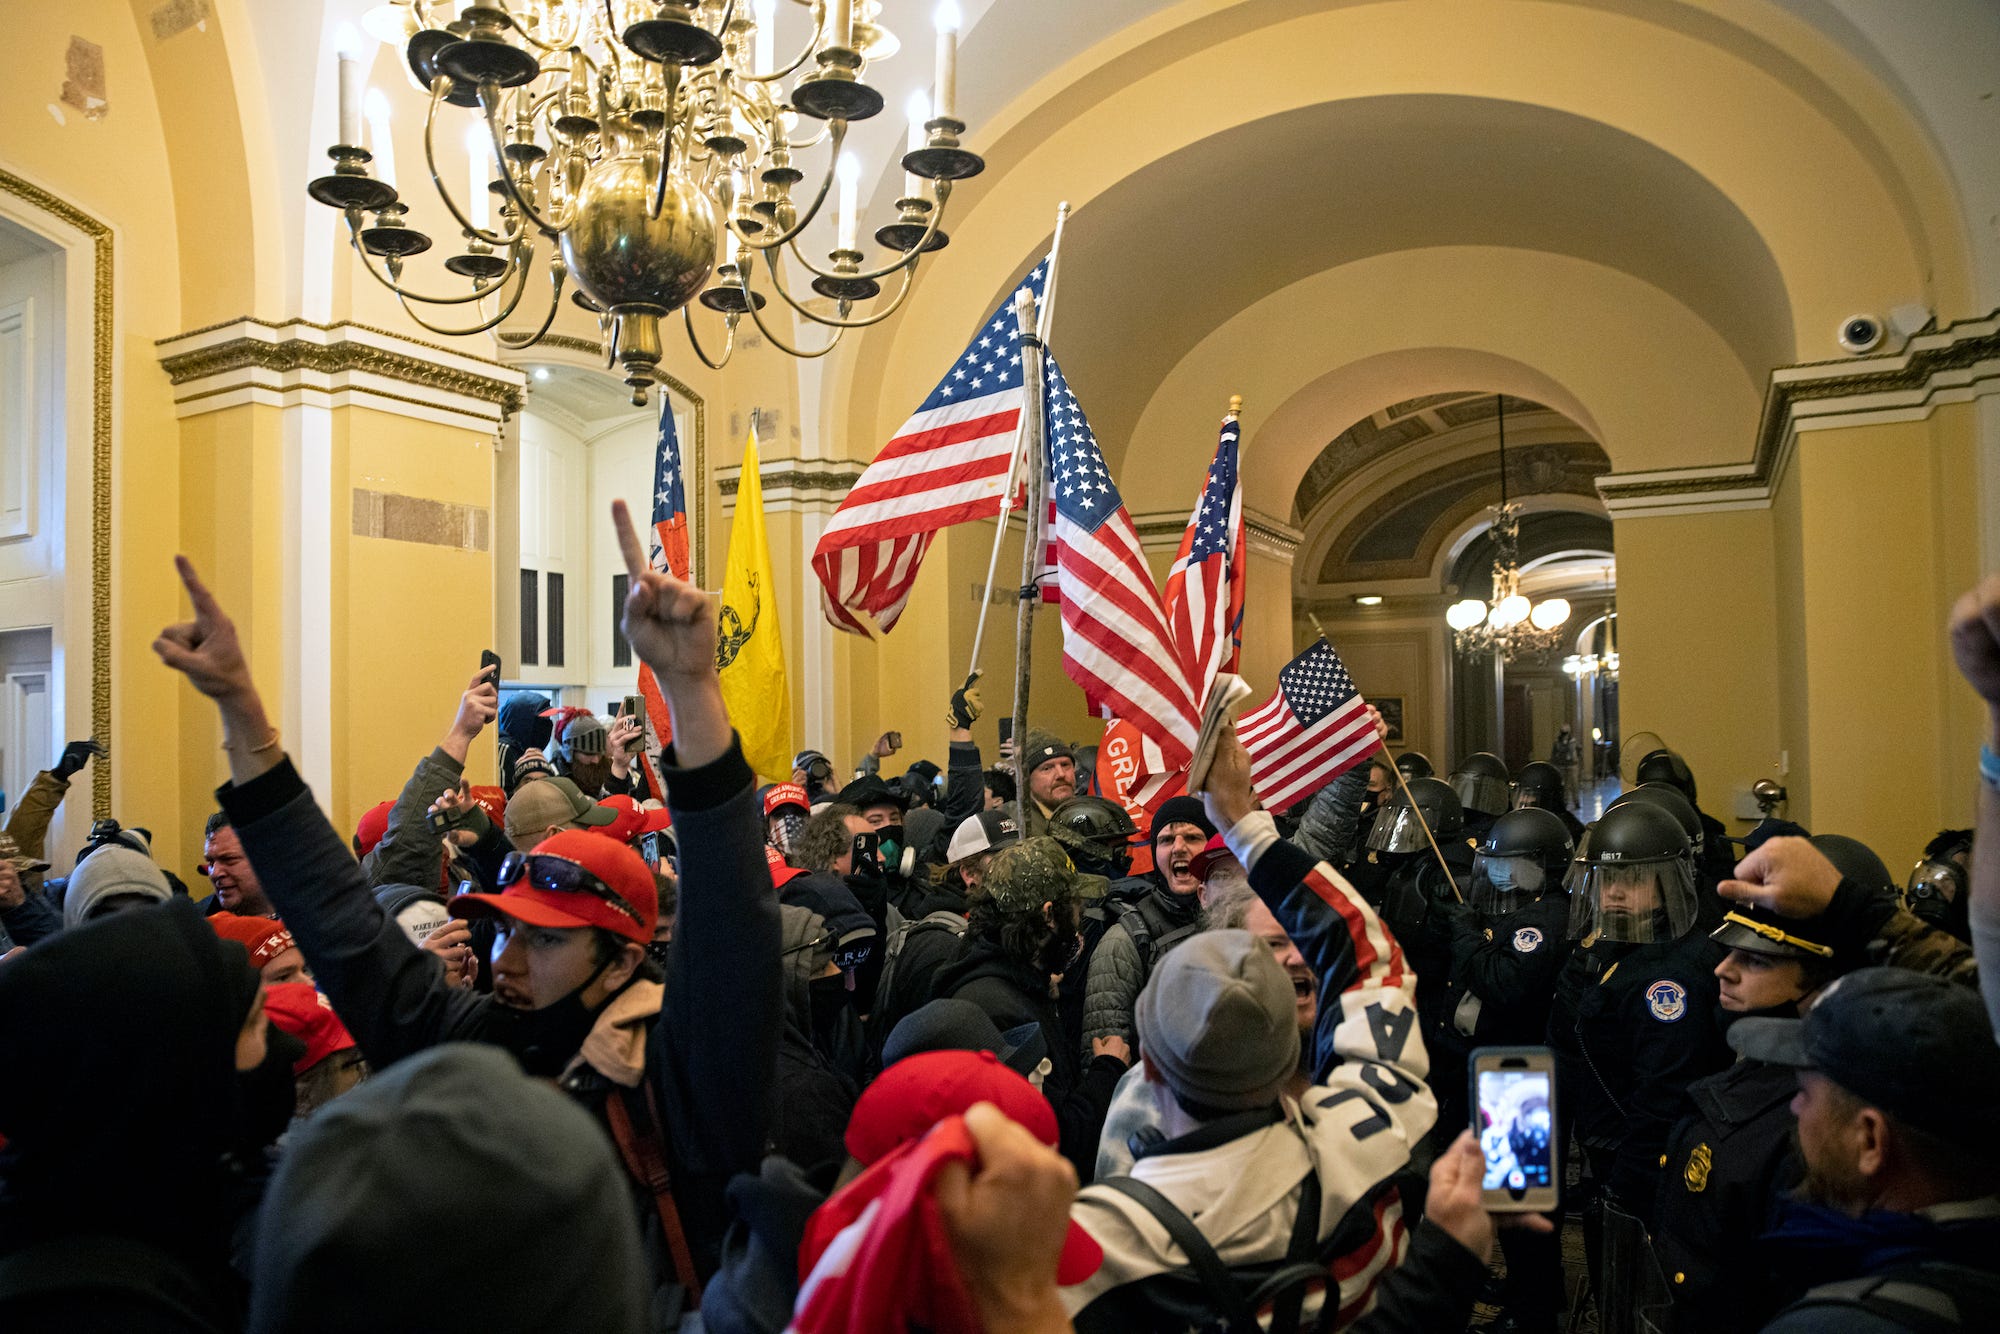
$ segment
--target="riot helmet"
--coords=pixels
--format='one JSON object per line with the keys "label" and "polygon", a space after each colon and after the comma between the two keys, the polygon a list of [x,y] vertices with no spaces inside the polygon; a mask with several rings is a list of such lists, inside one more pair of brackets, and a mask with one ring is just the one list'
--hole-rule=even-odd
{"label": "riot helmet", "polygon": [[1069,853],[1079,869],[1091,874],[1124,876],[1130,871],[1133,844],[1142,836],[1122,804],[1104,797],[1077,795],[1060,802],[1048,816],[1047,832]]}
{"label": "riot helmet", "polygon": [[1514,783],[1514,809],[1530,807],[1553,811],[1568,809],[1563,776],[1554,765],[1541,761],[1535,761],[1524,766],[1516,777]]}
{"label": "riot helmet", "polygon": [[1578,865],[1581,873],[1572,892],[1571,933],[1572,937],[1643,944],[1678,939],[1695,923],[1697,908],[1693,866],[1686,835],[1680,823],[1665,809],[1650,802],[1634,801],[1612,806],[1591,829],[1588,851]]}
{"label": "riot helmet", "polygon": [[1456,793],[1463,809],[1496,817],[1510,808],[1510,776],[1505,764],[1498,756],[1488,752],[1477,752],[1463,760],[1450,777],[1450,784]]}
{"label": "riot helmet", "polygon": [[1463,827],[1463,811],[1457,795],[1449,784],[1434,778],[1419,778],[1408,781],[1407,792],[1398,792],[1382,807],[1369,831],[1366,847],[1377,852],[1408,853],[1426,850],[1431,845],[1423,826],[1428,825],[1432,836],[1441,842],[1458,837]]}
{"label": "riot helmet", "polygon": [[1834,834],[1814,834],[1807,840],[1832,862],[1843,877],[1871,893],[1882,890],[1894,890],[1895,886],[1892,874],[1878,855],[1864,843],[1850,837]]}
{"label": "riot helmet", "polygon": [[1435,773],[1434,766],[1425,754],[1419,751],[1409,750],[1398,755],[1395,760],[1396,767],[1406,780],[1434,777]]}
{"label": "riot helmet", "polygon": [[1667,748],[1661,748],[1649,752],[1641,758],[1635,771],[1635,779],[1638,784],[1657,782],[1664,783],[1676,789],[1693,805],[1698,805],[1696,782],[1689,766],[1679,754]]}
{"label": "riot helmet", "polygon": [[1474,908],[1495,917],[1521,909],[1562,884],[1575,849],[1565,827],[1552,812],[1526,807],[1497,818],[1477,847],[1473,867],[1470,902]]}
{"label": "riot helmet", "polygon": [[1651,804],[1667,811],[1679,823],[1687,837],[1691,855],[1698,859],[1704,850],[1705,832],[1698,813],[1680,790],[1665,783],[1655,782],[1642,784],[1622,794],[1608,805],[1606,810],[1635,802]]}

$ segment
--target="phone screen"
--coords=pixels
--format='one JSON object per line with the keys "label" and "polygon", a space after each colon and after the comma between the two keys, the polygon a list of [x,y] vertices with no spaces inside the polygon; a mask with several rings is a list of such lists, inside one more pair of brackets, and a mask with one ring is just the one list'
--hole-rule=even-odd
{"label": "phone screen", "polygon": [[1531,1191],[1548,1189],[1553,1184],[1554,1132],[1552,1117],[1551,1071],[1544,1069],[1482,1069],[1477,1074],[1478,1132],[1484,1163],[1482,1190],[1503,1191],[1517,1198]]}
{"label": "phone screen", "polygon": [[1003,715],[997,719],[998,736],[1000,744],[1004,746],[1012,738],[1013,718],[1009,715]]}

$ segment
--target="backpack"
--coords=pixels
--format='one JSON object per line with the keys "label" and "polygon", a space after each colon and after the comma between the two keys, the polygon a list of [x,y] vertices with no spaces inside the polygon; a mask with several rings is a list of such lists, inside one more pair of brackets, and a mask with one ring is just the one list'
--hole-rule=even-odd
{"label": "backpack", "polygon": [[1143,878],[1131,877],[1113,882],[1107,902],[1111,915],[1127,932],[1139,954],[1143,977],[1148,976],[1157,958],[1182,940],[1198,932],[1204,923],[1199,915],[1192,922],[1177,924],[1154,918],[1158,910],[1153,902],[1154,883]]}
{"label": "backpack", "polygon": [[948,910],[938,910],[917,919],[907,919],[892,906],[889,911],[889,927],[882,968],[876,985],[874,1013],[870,1017],[870,1026],[874,1031],[871,1045],[878,1055],[889,1030],[915,1006],[904,1004],[895,989],[899,964],[911,937],[920,932],[947,931],[961,940],[970,924],[965,916]]}
{"label": "backpack", "polygon": [[2000,1273],[1942,1261],[1932,1261],[1896,1268],[1880,1274],[1829,1283],[1811,1289],[1780,1316],[1811,1310],[1858,1309],[1919,1334],[1938,1334],[1984,1326],[2000,1308]]}
{"label": "backpack", "polygon": [[[1331,1272],[1332,1257],[1352,1241],[1340,1227],[1324,1242],[1318,1237],[1322,1198],[1318,1173],[1310,1171],[1303,1180],[1299,1207],[1287,1252],[1283,1259],[1234,1269],[1224,1262],[1191,1219],[1156,1189],[1128,1175],[1103,1178],[1097,1184],[1126,1196],[1144,1207],[1165,1230],[1187,1259],[1187,1268],[1172,1275],[1193,1288],[1186,1310],[1204,1310],[1228,1334],[1296,1334],[1304,1327],[1304,1305],[1316,1284],[1322,1291],[1322,1303],[1312,1329],[1331,1328],[1339,1310],[1338,1285]],[[1177,1320],[1188,1312],[1178,1308],[1170,1314]],[[1269,1324],[1262,1323],[1260,1312],[1270,1311]]]}

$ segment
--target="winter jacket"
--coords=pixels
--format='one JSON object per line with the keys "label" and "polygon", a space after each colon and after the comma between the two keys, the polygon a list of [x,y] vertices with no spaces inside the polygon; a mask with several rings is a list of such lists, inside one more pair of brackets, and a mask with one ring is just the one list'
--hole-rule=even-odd
{"label": "winter jacket", "polygon": [[983,809],[985,801],[984,775],[980,750],[975,742],[949,742],[946,786],[939,810],[947,817],[947,841],[958,825]]}
{"label": "winter jacket", "polygon": [[1104,899],[1103,906],[1112,916],[1112,922],[1089,955],[1083,1013],[1082,1050],[1087,1054],[1097,1038],[1121,1036],[1137,1054],[1138,1042],[1133,1016],[1137,998],[1158,958],[1186,935],[1200,929],[1203,922],[1199,896],[1179,896],[1157,883],[1137,904],[1151,935],[1151,955],[1148,959],[1120,920],[1117,899]]}
{"label": "winter jacket", "polygon": [[[1251,884],[1308,959],[1319,961],[1319,1014],[1308,1056],[1314,1085],[1300,1101],[1284,1099],[1269,1118],[1217,1144],[1211,1126],[1152,1148],[1132,1165],[1131,1175],[1164,1195],[1197,1223],[1228,1265],[1270,1262],[1287,1254],[1305,1175],[1316,1174],[1322,1191],[1320,1238],[1352,1237],[1335,1261],[1340,1310],[1362,1313],[1381,1300],[1384,1329],[1457,1328],[1469,1317],[1481,1262],[1468,1254],[1439,1260],[1428,1244],[1418,1260],[1452,1267],[1447,1281],[1385,1284],[1385,1277],[1413,1251],[1395,1182],[1435,1118],[1435,1103],[1424,1081],[1429,1063],[1415,1013],[1414,981],[1396,941],[1367,902],[1335,870],[1280,839],[1270,814],[1257,811],[1226,833],[1230,849],[1248,869]],[[1141,1204],[1099,1183],[1081,1191],[1071,1216],[1103,1246],[1106,1261],[1094,1277],[1061,1293],[1080,1331],[1174,1328],[1203,1319],[1207,1304],[1177,1274],[1187,1262]],[[1317,1292],[1306,1303],[1309,1320],[1322,1300]]]}
{"label": "winter jacket", "polygon": [[1360,806],[1366,795],[1370,766],[1363,763],[1321,788],[1312,798],[1303,815],[1297,832],[1292,841],[1315,858],[1337,868],[1345,866],[1354,859],[1360,844]]}
{"label": "winter jacket", "polygon": [[777,1095],[773,1100],[771,1137],[773,1149],[804,1169],[844,1158],[843,1135],[859,1089],[815,1043],[812,983],[831,960],[832,944],[819,945],[826,931],[825,918],[800,904],[781,904],[781,941],[787,1010],[777,1058]]}
{"label": "winter jacket", "polygon": [[1049,977],[1003,952],[996,941],[968,935],[958,959],[937,972],[936,997],[956,997],[980,1006],[1002,1033],[1032,1023],[1040,1025],[1051,1066],[1041,1089],[1057,1113],[1060,1152],[1076,1166],[1080,1179],[1089,1181],[1106,1112],[1125,1063],[1110,1055],[1082,1061],[1073,1046],[1063,1040],[1059,1012],[1049,993]]}
{"label": "winter jacket", "polygon": [[[14,841],[20,853],[31,858],[46,858],[47,829],[67,793],[70,781],[45,770],[37,773],[27,788],[20,794],[8,818],[5,831]],[[45,872],[21,870],[19,877],[30,901],[44,897]],[[24,922],[26,933],[17,929],[13,917],[4,920],[5,928],[16,944],[25,946],[42,937],[34,935],[36,920]],[[55,928],[60,930],[60,913],[57,909]]]}
{"label": "winter jacket", "polygon": [[[731,1174],[754,1170],[765,1149],[783,1008],[777,905],[763,851],[763,833],[753,776],[737,744],[699,769],[667,769],[671,810],[681,837],[680,901],[662,1005],[644,1040],[643,1069],[665,1121],[662,1138],[675,1196],[699,1269],[711,1267],[724,1223],[723,1191]],[[532,1070],[552,1055],[537,1048],[536,1012],[513,1010],[484,995],[447,986],[435,957],[420,950],[378,906],[360,869],[289,761],[246,784],[218,791],[255,870],[330,999],[372,1067],[382,1069],[402,1057],[444,1041],[483,1041],[509,1048]],[[635,1191],[635,1208],[652,1215],[651,1196]]]}
{"label": "winter jacket", "polygon": [[[1808,1289],[1805,1295],[1765,1327],[1765,1334],[1903,1334],[1913,1328],[1989,1329],[2000,1302],[2000,1197],[1942,1203],[1910,1214],[1872,1210],[1855,1219],[1830,1208],[1787,1202],[1764,1244],[1787,1290]],[[1957,1318],[1924,1325],[1896,1321],[1870,1312],[1855,1299],[1864,1293],[1935,1313],[1941,1293],[1957,1308]]]}
{"label": "winter jacket", "polygon": [[[24,893],[23,903],[0,912],[0,930],[12,943],[0,947],[0,953],[13,946],[27,947],[62,931],[62,916],[42,887],[43,873],[21,872],[20,877]],[[28,887],[32,878],[35,887]]]}
{"label": "winter jacket", "polygon": [[384,837],[361,861],[371,889],[387,884],[439,885],[443,853],[441,839],[428,823],[428,809],[445,791],[456,789],[463,777],[463,765],[438,747],[422,758],[390,808]]}

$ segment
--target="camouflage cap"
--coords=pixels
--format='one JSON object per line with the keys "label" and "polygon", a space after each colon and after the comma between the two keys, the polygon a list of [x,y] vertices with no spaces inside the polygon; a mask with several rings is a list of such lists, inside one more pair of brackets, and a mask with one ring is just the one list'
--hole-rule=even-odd
{"label": "camouflage cap", "polygon": [[1003,911],[1020,912],[1037,909],[1044,903],[1061,903],[1077,899],[1102,897],[1105,883],[1095,877],[1080,876],[1068,854],[1049,836],[1035,836],[997,851],[981,879],[980,892]]}
{"label": "camouflage cap", "polygon": [[20,872],[30,873],[47,871],[51,867],[49,862],[22,854],[18,845],[11,835],[0,833],[0,860],[8,861]]}

